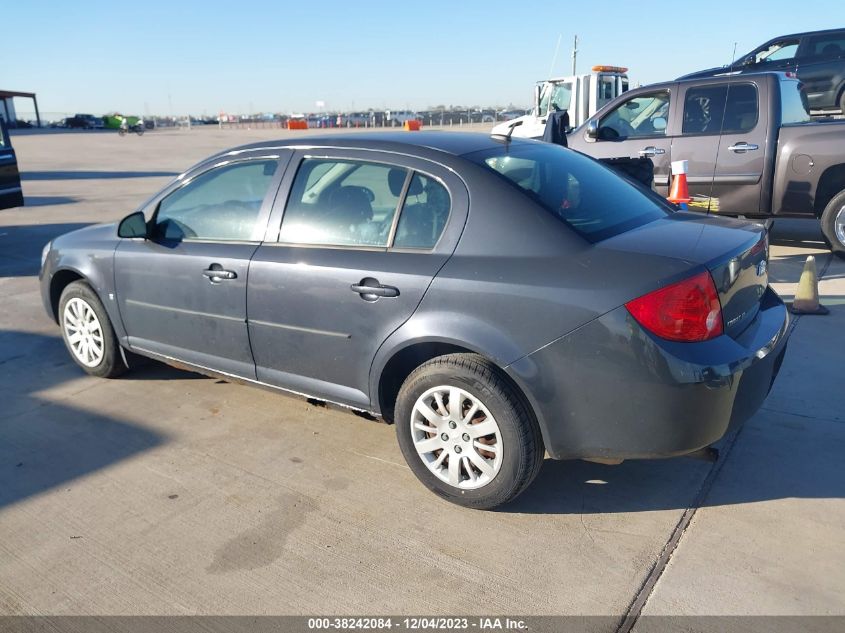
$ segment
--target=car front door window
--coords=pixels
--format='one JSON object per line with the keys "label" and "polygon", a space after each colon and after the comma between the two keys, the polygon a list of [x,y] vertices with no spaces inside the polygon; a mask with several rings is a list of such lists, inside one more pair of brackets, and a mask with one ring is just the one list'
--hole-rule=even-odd
{"label": "car front door window", "polygon": [[185,185],[165,197],[159,204],[155,219],[155,235],[158,239],[171,240],[252,241],[260,210],[278,164],[278,159],[267,159],[242,161],[213,168],[196,176]]}
{"label": "car front door window", "polygon": [[794,58],[798,49],[799,41],[797,40],[786,40],[773,43],[761,50],[757,51],[754,55],[754,63],[760,63],[789,60]]}
{"label": "car front door window", "polygon": [[668,91],[648,94],[640,95],[626,101],[602,118],[599,125],[599,139],[604,140],[611,140],[652,136],[665,136],[670,100]]}

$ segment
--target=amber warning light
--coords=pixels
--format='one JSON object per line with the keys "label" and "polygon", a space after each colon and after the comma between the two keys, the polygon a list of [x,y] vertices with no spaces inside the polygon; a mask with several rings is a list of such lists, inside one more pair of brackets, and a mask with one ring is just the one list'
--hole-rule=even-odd
{"label": "amber warning light", "polygon": [[627,73],[628,68],[624,67],[604,65],[597,65],[592,67],[592,72],[608,72]]}

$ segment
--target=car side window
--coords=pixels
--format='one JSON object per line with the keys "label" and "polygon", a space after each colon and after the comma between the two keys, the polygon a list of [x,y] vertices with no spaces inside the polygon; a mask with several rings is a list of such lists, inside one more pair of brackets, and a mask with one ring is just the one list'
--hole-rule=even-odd
{"label": "car side window", "polygon": [[447,189],[439,182],[433,178],[416,172],[410,182],[399,219],[393,245],[397,248],[411,248],[430,249],[435,246],[445,226],[450,212],[451,202]]}
{"label": "car side window", "polygon": [[665,135],[669,112],[670,96],[668,90],[654,93],[639,95],[624,102],[602,118],[599,124],[599,140],[611,140],[649,136]]}
{"label": "car side window", "polygon": [[812,56],[821,56],[827,58],[835,58],[845,56],[845,31],[820,36],[810,39],[807,51],[807,55]]}
{"label": "car side window", "polygon": [[774,42],[754,53],[754,63],[761,63],[793,59],[797,52],[799,44],[799,39],[791,39]]}
{"label": "car side window", "polygon": [[279,238],[279,242],[321,245],[386,247],[400,199],[408,174],[406,169],[373,162],[339,159],[305,158],[299,166],[284,213]]}
{"label": "car side window", "polygon": [[687,90],[684,103],[682,134],[701,135],[727,133],[742,133],[752,130],[756,125],[758,118],[758,101],[756,88],[751,84],[740,84],[695,87]]}
{"label": "car side window", "polygon": [[684,101],[682,133],[702,135],[707,134],[720,134],[722,122],[724,116],[727,93],[727,86],[721,86],[708,86],[688,89]]}
{"label": "car side window", "polygon": [[172,240],[192,240],[247,241],[251,239],[263,200],[268,190],[278,164],[276,159],[242,161],[213,168],[195,177],[186,184],[168,195],[159,204],[155,219],[155,236],[161,239]]}
{"label": "car side window", "polygon": [[727,94],[727,101],[722,128],[722,134],[748,132],[756,126],[758,119],[758,99],[756,87],[750,83],[730,84]]}

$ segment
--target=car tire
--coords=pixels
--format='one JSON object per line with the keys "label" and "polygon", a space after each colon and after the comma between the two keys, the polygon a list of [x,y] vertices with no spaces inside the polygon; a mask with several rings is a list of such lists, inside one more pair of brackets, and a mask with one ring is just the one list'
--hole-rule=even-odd
{"label": "car tire", "polygon": [[538,424],[525,399],[498,368],[480,356],[472,354],[450,354],[433,359],[416,368],[403,383],[397,399],[394,419],[399,444],[406,462],[420,481],[436,494],[453,503],[475,509],[492,509],[515,498],[529,486],[539,472],[544,456],[544,448]]}
{"label": "car tire", "polygon": [[833,197],[826,206],[820,218],[822,232],[833,253],[841,258],[845,258],[845,189]]}
{"label": "car tire", "polygon": [[85,281],[76,281],[69,284],[61,294],[58,316],[64,342],[74,362],[87,373],[94,376],[105,378],[117,377],[126,371],[127,367],[123,360],[115,334],[105,309],[93,289]]}

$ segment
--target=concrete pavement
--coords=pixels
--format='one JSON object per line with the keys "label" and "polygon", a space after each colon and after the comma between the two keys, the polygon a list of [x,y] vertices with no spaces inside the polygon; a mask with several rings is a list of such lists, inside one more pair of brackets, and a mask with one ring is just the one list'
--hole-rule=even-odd
{"label": "concrete pavement", "polygon": [[[0,614],[258,614],[491,613],[624,615],[650,577],[657,583],[643,598],[644,613],[845,613],[845,495],[841,456],[845,434],[840,399],[845,306],[834,306],[830,316],[799,319],[782,373],[765,407],[739,435],[665,567],[655,565],[688,508],[699,496],[712,465],[687,459],[605,465],[546,461],[537,482],[515,503],[497,512],[472,512],[442,502],[419,485],[403,462],[391,427],[254,388],[230,384],[153,364],[112,382],[86,377],[71,363],[54,324],[42,313],[36,279],[40,249],[48,238],[84,224],[119,219],[185,167],[218,149],[280,135],[279,130],[196,130],[123,137],[106,133],[15,136],[29,206],[0,214]],[[772,272],[785,295],[796,284],[808,243],[793,243],[803,226],[786,228],[773,249]],[[845,296],[841,262],[828,266],[825,299]]]}

